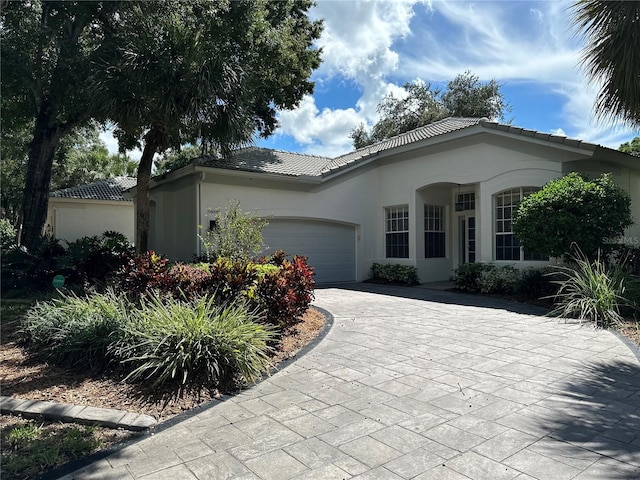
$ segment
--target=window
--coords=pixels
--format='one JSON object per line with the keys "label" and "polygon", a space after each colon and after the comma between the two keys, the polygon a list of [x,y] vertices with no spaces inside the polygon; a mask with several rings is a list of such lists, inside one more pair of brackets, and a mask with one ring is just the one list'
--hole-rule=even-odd
{"label": "window", "polygon": [[385,226],[386,240],[386,258],[409,258],[409,215],[408,206],[404,206],[390,207],[385,208],[386,218]]}
{"label": "window", "polygon": [[442,258],[446,256],[445,241],[445,208],[442,206],[424,205],[424,218],[425,240],[425,258]]}
{"label": "window", "polygon": [[512,223],[513,213],[516,211],[521,200],[528,195],[538,190],[538,188],[530,187],[524,187],[507,190],[500,193],[495,196],[495,244],[496,248],[495,255],[495,260],[511,260],[515,261],[528,260],[548,260],[548,258],[533,252],[524,252],[520,245],[519,240],[512,231]]}
{"label": "window", "polygon": [[462,211],[475,210],[475,192],[469,192],[467,193],[460,193],[456,194],[456,198],[455,207],[456,211]]}

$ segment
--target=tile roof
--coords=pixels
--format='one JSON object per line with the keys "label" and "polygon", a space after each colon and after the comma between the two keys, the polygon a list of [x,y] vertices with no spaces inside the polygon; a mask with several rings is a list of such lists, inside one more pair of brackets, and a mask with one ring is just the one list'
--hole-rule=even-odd
{"label": "tile roof", "polygon": [[234,152],[231,158],[227,160],[209,156],[200,157],[194,161],[196,165],[209,167],[285,175],[290,176],[319,176],[324,168],[331,160],[330,158],[304,154],[288,152],[257,147],[246,147]]}
{"label": "tile roof", "polygon": [[124,197],[122,192],[136,185],[136,178],[128,177],[115,177],[101,180],[85,185],[77,186],[55,191],[50,193],[50,197],[65,198],[92,199],[96,200],[123,201],[131,202],[132,200]]}
{"label": "tile roof", "polygon": [[475,118],[464,118],[450,117],[433,123],[362,148],[348,153],[333,159],[322,173],[327,174],[335,171],[355,163],[360,160],[383,151],[406,145],[474,126],[482,123],[485,119]]}

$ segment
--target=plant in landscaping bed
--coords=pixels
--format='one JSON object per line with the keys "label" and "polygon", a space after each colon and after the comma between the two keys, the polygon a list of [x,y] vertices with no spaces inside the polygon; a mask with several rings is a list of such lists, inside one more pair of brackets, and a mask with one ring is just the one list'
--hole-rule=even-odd
{"label": "plant in landscaping bed", "polygon": [[576,318],[582,321],[593,322],[596,326],[604,328],[619,324],[623,319],[620,313],[621,308],[629,302],[625,297],[625,277],[623,268],[619,265],[609,269],[599,255],[592,261],[576,246],[574,246],[574,255],[570,256],[571,265],[554,267],[559,279],[552,281],[560,287],[554,298],[556,306],[550,315],[566,318]]}
{"label": "plant in landscaping bed", "polygon": [[373,263],[370,271],[371,279],[375,281],[379,281],[383,283],[398,285],[404,285],[411,286],[419,284],[419,280],[416,268],[413,266],[394,264],[385,264]]}
{"label": "plant in landscaping bed", "polygon": [[211,391],[215,389],[252,381],[268,370],[270,349],[268,345],[276,333],[272,328],[258,323],[256,315],[241,304],[220,306],[213,297],[199,297],[190,302],[150,295],[141,301],[140,308],[132,311],[130,318],[122,327],[122,335],[108,350],[129,369],[128,380],[149,382],[155,391],[180,396],[186,392],[198,393],[205,389]]}
{"label": "plant in landscaping bed", "polygon": [[229,202],[229,206],[225,209],[208,210],[208,214],[211,218],[211,229],[199,236],[204,248],[204,257],[208,262],[219,257],[227,258],[233,261],[248,261],[252,256],[257,254],[264,249],[262,232],[268,224],[268,220],[257,217],[250,213],[240,209],[238,200]]}
{"label": "plant in landscaping bed", "polygon": [[40,424],[33,420],[20,420],[18,424],[11,427],[2,429],[2,473],[9,478],[33,478],[50,468],[58,466],[66,462],[91,454],[101,446],[101,442],[95,435],[96,427],[82,426],[70,426],[46,425]]}
{"label": "plant in landscaping bed", "polygon": [[36,303],[26,314],[22,322],[21,336],[32,352],[54,363],[98,370],[104,369],[110,361],[106,355],[108,345],[115,340],[122,325],[132,310],[131,304],[122,296],[111,291],[101,294],[96,293],[86,297],[80,297],[73,294],[63,295],[58,299]]}
{"label": "plant in landscaping bed", "polygon": [[[265,263],[258,268],[259,273],[255,290],[255,297],[249,298],[250,302],[258,307],[265,315],[267,322],[283,327],[289,327],[298,322],[309,307],[314,298],[313,294],[315,283],[313,268],[308,265],[305,256],[296,256],[289,262],[285,257],[285,253],[279,250],[272,256],[261,260]],[[276,266],[277,270],[268,267],[269,265]]]}
{"label": "plant in landscaping bed", "polygon": [[495,270],[496,268],[495,264],[483,263],[468,263],[459,266],[454,272],[452,279],[458,289],[474,293],[481,292],[480,280],[484,274]]}
{"label": "plant in landscaping bed", "polygon": [[621,236],[626,228],[633,223],[630,209],[631,201],[629,194],[614,183],[609,173],[590,180],[575,172],[549,182],[540,190],[523,199],[513,217],[513,229],[525,251],[535,252],[554,257],[560,257],[571,253],[572,244],[579,244],[587,257],[594,258],[599,250],[612,249],[613,245],[610,240]]}
{"label": "plant in landscaping bed", "polygon": [[118,289],[126,293],[130,296],[139,296],[145,294],[148,290],[169,291],[173,290],[173,282],[168,274],[170,267],[168,259],[152,251],[148,251],[131,258],[117,273],[115,279],[115,283]]}
{"label": "plant in landscaping bed", "polygon": [[517,293],[519,284],[522,276],[521,271],[508,264],[503,266],[497,266],[482,271],[478,280],[478,286],[481,293],[492,294],[512,294]]}

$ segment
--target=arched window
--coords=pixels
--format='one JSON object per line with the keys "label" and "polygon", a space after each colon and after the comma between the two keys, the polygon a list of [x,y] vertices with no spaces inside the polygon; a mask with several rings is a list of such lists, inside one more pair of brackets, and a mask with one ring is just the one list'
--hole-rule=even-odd
{"label": "arched window", "polygon": [[495,219],[494,225],[495,241],[495,260],[519,261],[526,260],[531,260],[548,261],[548,257],[532,252],[525,252],[516,236],[512,230],[512,221],[513,215],[517,209],[519,204],[524,197],[540,189],[536,187],[519,187],[500,192],[494,196],[495,202],[495,207],[494,211]]}

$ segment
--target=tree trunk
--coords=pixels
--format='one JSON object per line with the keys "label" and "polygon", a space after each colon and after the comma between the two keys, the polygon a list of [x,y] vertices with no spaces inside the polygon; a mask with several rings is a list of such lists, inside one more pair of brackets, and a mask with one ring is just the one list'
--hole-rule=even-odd
{"label": "tree trunk", "polygon": [[139,163],[137,175],[136,212],[136,239],[135,243],[136,253],[142,253],[148,250],[149,223],[150,215],[149,187],[153,162],[153,158],[159,147],[160,143],[160,133],[153,127],[145,136],[145,144],[142,156]]}
{"label": "tree trunk", "polygon": [[47,215],[48,199],[52,170],[53,159],[60,139],[64,132],[60,126],[50,124],[48,115],[43,114],[38,117],[35,126],[33,140],[30,145],[25,186],[22,202],[22,222],[20,240],[20,244],[29,249],[36,247],[42,234]]}

